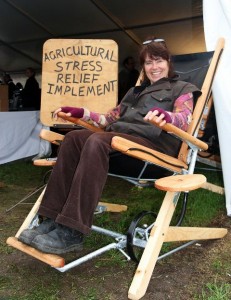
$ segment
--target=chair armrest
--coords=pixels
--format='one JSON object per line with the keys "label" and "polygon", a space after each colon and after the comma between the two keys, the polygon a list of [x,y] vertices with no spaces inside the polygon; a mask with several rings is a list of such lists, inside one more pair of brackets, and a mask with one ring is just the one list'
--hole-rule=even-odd
{"label": "chair armrest", "polygon": [[60,145],[65,136],[61,134],[47,130],[46,129],[42,129],[40,133],[40,138],[41,138],[50,142],[53,144],[58,145]]}
{"label": "chair armrest", "polygon": [[72,117],[70,117],[66,116],[66,114],[62,112],[60,112],[58,113],[58,117],[59,117],[65,120],[78,125],[80,126],[88,129],[95,132],[101,132],[105,131],[103,129],[90,124],[78,118]]}
{"label": "chair armrest", "polygon": [[112,148],[125,154],[145,161],[148,161],[154,164],[169,170],[177,173],[181,173],[183,168],[184,169],[188,169],[188,165],[186,164],[182,161],[178,159],[162,153],[139,144],[118,136],[113,136],[111,144]]}
{"label": "chair armrest", "polygon": [[163,130],[174,135],[180,139],[185,142],[189,145],[192,144],[198,148],[199,149],[203,150],[207,150],[208,149],[208,145],[204,142],[191,135],[175,126],[173,124],[167,123],[163,126],[159,126],[155,121],[156,117],[154,119],[149,121],[151,123]]}

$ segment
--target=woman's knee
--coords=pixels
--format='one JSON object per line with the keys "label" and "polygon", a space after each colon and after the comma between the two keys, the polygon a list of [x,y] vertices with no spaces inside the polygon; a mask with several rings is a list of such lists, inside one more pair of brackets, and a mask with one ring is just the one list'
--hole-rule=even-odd
{"label": "woman's knee", "polygon": [[[74,130],[69,132],[65,135],[65,137],[57,151],[58,157],[60,157],[60,155],[67,155],[67,153],[69,153],[79,151],[83,148],[86,141],[90,133],[90,131],[86,130],[78,130]],[[86,133],[82,132],[85,131],[86,131]]]}
{"label": "woman's knee", "polygon": [[90,143],[103,144],[101,143],[111,144],[112,136],[110,133],[102,132],[104,133],[97,133],[97,132],[93,134],[89,137],[88,142]]}
{"label": "woman's knee", "polygon": [[99,150],[99,148],[101,149],[105,148],[109,149],[111,146],[112,135],[109,133],[93,133],[88,139],[85,145],[85,147],[87,147],[96,151],[97,147]]}
{"label": "woman's knee", "polygon": [[80,142],[85,142],[92,133],[88,130],[84,130],[84,129],[82,130],[73,130],[69,132],[65,135],[64,142],[70,144],[76,144],[76,142],[82,141]]}

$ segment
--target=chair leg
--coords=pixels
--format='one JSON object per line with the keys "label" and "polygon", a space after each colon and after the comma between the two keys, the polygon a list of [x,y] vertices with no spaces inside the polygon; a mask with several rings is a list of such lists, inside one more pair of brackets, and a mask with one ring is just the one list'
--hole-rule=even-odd
{"label": "chair leg", "polygon": [[35,203],[30,212],[26,218],[18,231],[15,236],[16,237],[9,237],[7,240],[7,244],[17,249],[34,257],[41,261],[42,261],[54,267],[63,267],[65,264],[65,260],[61,257],[56,255],[43,253],[29,246],[22,243],[22,242],[18,241],[19,236],[23,230],[28,228],[28,227],[36,216],[43,197],[46,187],[44,189]]}
{"label": "chair leg", "polygon": [[35,203],[30,212],[26,218],[18,231],[15,236],[17,239],[23,230],[28,228],[28,227],[31,223],[33,219],[36,215],[38,210],[44,194],[45,192],[46,186]]}
{"label": "chair leg", "polygon": [[207,182],[201,187],[208,190],[219,194],[224,195],[225,191],[224,188],[208,182]]}
{"label": "chair leg", "polygon": [[154,226],[151,232],[147,243],[143,253],[142,257],[138,266],[134,277],[128,293],[128,298],[134,300],[139,299],[144,296],[150,280],[153,271],[158,257],[167,233],[176,205],[175,199],[179,196],[180,193],[171,192],[167,192],[166,194],[158,215]]}

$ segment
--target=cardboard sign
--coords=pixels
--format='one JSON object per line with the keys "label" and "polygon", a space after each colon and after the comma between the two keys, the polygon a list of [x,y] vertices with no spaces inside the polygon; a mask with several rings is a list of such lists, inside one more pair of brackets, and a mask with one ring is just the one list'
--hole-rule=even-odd
{"label": "cardboard sign", "polygon": [[[116,106],[118,99],[118,46],[115,41],[111,40],[81,39],[50,39],[44,43],[43,52],[42,86],[41,103],[41,113],[40,117],[42,123],[48,126],[52,126],[58,123],[52,117],[55,110],[62,106],[85,107],[94,112],[105,113],[110,109]],[[59,119],[58,124],[63,123]]]}

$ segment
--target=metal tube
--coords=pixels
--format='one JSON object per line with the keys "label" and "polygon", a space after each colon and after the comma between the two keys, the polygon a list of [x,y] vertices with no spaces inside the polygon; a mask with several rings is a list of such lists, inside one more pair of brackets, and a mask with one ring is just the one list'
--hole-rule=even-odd
{"label": "metal tube", "polygon": [[65,272],[75,267],[80,265],[81,264],[94,258],[95,257],[100,255],[112,249],[114,249],[118,248],[117,243],[112,243],[108,245],[90,253],[84,256],[77,259],[76,260],[69,263],[68,264],[61,268],[54,268],[61,272]]}
{"label": "metal tube", "polygon": [[111,236],[111,237],[115,238],[126,239],[126,235],[109,230],[96,226],[93,225],[91,228],[93,231],[104,234],[105,235]]}
{"label": "metal tube", "polygon": [[185,248],[197,242],[197,240],[192,240],[194,241],[191,241],[180,246],[160,256],[159,256],[157,260],[160,260],[172,254]]}

